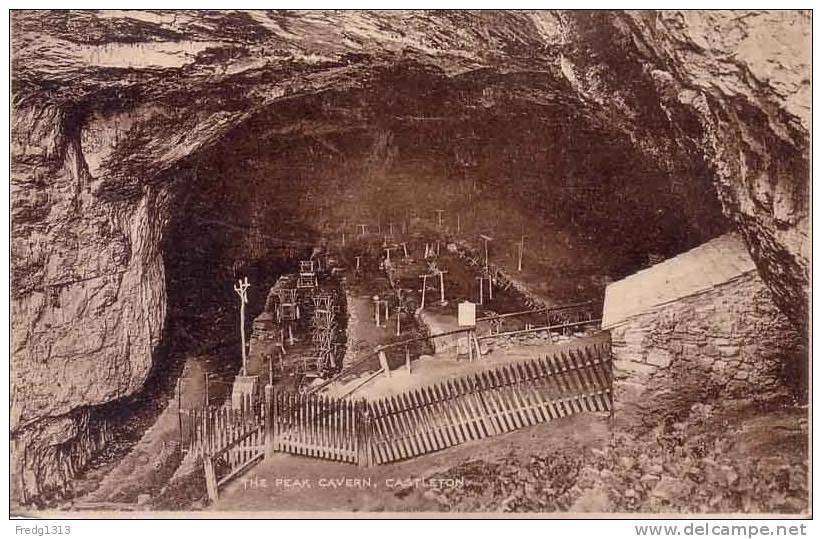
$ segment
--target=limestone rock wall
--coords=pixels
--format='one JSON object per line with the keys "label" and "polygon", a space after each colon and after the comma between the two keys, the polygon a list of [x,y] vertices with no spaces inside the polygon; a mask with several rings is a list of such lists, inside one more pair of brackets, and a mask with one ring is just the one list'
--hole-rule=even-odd
{"label": "limestone rock wall", "polygon": [[86,407],[117,400],[140,389],[153,363],[153,354],[162,337],[166,308],[165,280],[160,241],[166,219],[167,191],[146,185],[130,200],[112,204],[99,196],[97,179],[90,174],[76,126],[71,118],[53,108],[21,109],[13,121],[12,137],[15,160],[12,170],[11,194],[15,232],[12,239],[11,380],[12,491],[16,499],[25,500],[64,488],[78,466],[89,458],[97,445],[85,442],[91,428]]}
{"label": "limestone rock wall", "polygon": [[774,304],[769,290],[757,273],[748,273],[735,280],[701,294],[663,306],[655,311],[636,316],[610,329],[614,364],[614,396],[616,421],[625,428],[657,425],[662,417],[688,411],[693,403],[704,403],[716,399],[743,397],[766,399],[770,396],[787,392],[790,388],[792,373],[786,372],[784,365],[806,363],[800,334]]}

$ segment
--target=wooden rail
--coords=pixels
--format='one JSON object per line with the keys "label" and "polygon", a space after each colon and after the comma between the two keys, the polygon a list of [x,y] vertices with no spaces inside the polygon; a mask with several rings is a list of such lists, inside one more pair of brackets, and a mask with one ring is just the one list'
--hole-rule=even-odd
{"label": "wooden rail", "polygon": [[555,325],[534,327],[518,330],[514,330],[477,336],[477,340],[484,340],[507,336],[545,331],[549,331],[557,329],[564,329],[593,324],[599,324],[602,319],[589,319],[576,322],[568,322]]}
{"label": "wooden rail", "polygon": [[593,307],[594,303],[592,299],[587,301],[571,304],[547,307],[501,314],[484,317],[480,317],[476,319],[476,323],[521,316],[525,316],[531,314],[537,314],[555,311],[567,310],[584,307]]}

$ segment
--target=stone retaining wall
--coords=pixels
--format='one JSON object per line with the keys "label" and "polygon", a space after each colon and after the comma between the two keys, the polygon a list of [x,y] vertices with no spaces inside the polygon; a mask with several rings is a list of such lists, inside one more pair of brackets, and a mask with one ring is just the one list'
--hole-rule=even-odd
{"label": "stone retaining wall", "polygon": [[775,305],[765,284],[754,271],[706,292],[665,305],[652,312],[638,315],[615,327],[610,328],[614,361],[615,414],[618,425],[626,428],[656,425],[663,416],[675,416],[695,403],[727,398],[764,398],[785,392],[792,381],[790,372],[807,359],[800,335]]}

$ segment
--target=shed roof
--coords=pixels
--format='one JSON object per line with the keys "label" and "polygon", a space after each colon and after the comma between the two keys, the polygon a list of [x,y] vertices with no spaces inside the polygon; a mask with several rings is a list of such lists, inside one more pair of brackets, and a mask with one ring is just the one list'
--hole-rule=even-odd
{"label": "shed roof", "polygon": [[615,326],[636,315],[651,311],[660,306],[678,299],[698,294],[755,270],[755,265],[742,238],[737,233],[729,233],[716,238],[682,254],[608,285],[605,292],[602,327],[607,328]]}

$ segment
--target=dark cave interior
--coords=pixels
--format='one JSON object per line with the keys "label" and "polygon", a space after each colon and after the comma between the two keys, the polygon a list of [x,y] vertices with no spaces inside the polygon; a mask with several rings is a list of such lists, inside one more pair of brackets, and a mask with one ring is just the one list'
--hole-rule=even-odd
{"label": "dark cave interior", "polygon": [[[198,312],[214,299],[212,309],[223,309],[232,299],[231,281],[242,273],[263,284],[291,265],[319,240],[336,240],[345,229],[354,234],[357,223],[398,223],[412,215],[431,218],[435,209],[444,209],[452,221],[459,213],[466,233],[492,233],[501,237],[515,237],[524,232],[535,239],[535,252],[572,266],[581,282],[595,275],[618,279],[647,265],[648,255],[674,256],[730,229],[711,182],[711,171],[695,147],[681,147],[663,161],[649,157],[623,133],[606,129],[572,103],[541,105],[516,97],[528,89],[528,80],[503,78],[498,84],[510,86],[493,97],[471,89],[487,86],[488,81],[452,79],[417,69],[393,70],[360,91],[328,92],[284,101],[232,130],[219,143],[186,162],[185,179],[178,184],[165,251],[171,312]],[[603,292],[586,286],[583,291],[589,295]],[[556,290],[557,297],[565,298],[568,290]]]}

